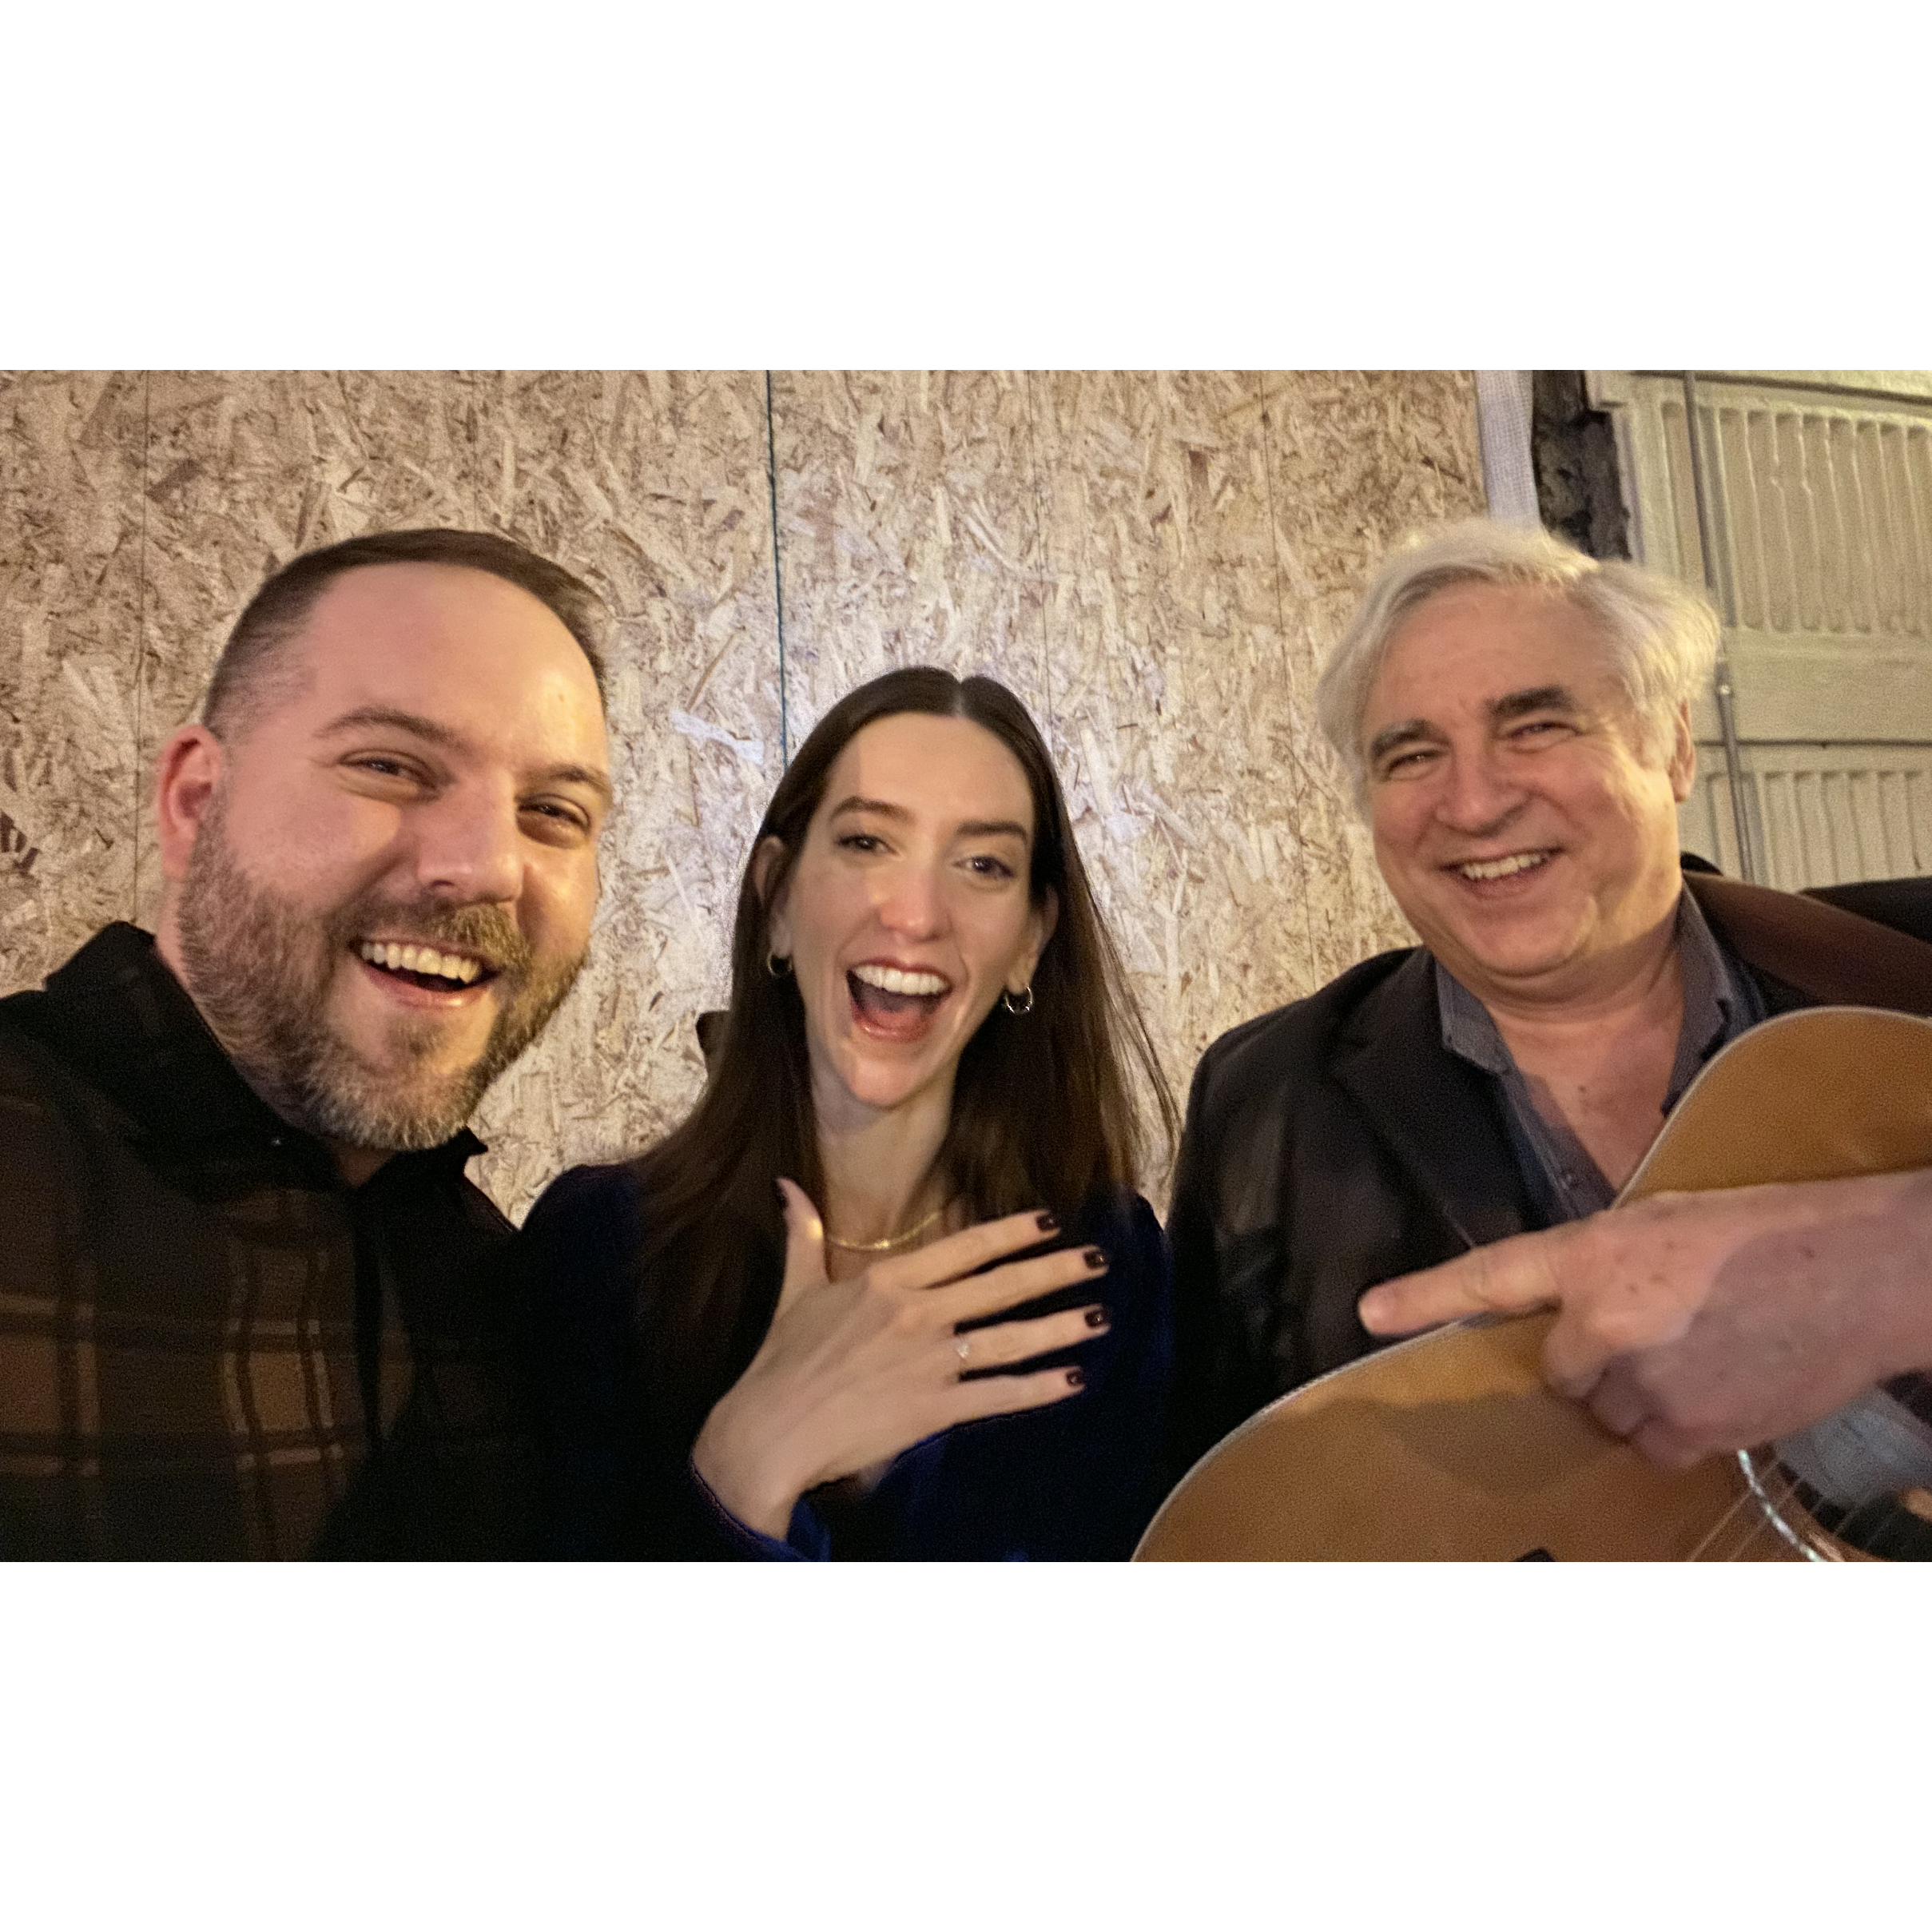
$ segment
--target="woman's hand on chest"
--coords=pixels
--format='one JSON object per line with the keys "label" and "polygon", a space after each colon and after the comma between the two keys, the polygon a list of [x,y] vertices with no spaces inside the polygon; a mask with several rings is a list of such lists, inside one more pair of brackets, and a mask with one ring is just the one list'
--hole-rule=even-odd
{"label": "woman's hand on chest", "polygon": [[1095,1338],[1109,1323],[1100,1303],[957,1333],[960,1327],[1079,1282],[1099,1280],[1109,1264],[1099,1248],[1064,1250],[989,1266],[1059,1232],[1053,1215],[1028,1212],[966,1229],[835,1282],[828,1277],[823,1221],[801,1189],[781,1179],[787,1227],[786,1268],[776,1314],[752,1365],[712,1411],[693,1451],[694,1467],[718,1500],[750,1529],[783,1539],[798,1497],[810,1489],[885,1463],[924,1438],[961,1422],[1047,1405],[1076,1393],[1084,1379],[1078,1366],[986,1377],[974,1373],[1032,1360]]}

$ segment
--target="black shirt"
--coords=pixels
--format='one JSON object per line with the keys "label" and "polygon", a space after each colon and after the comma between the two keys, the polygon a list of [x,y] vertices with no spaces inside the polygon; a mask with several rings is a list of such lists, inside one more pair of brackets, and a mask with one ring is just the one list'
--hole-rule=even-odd
{"label": "black shirt", "polygon": [[32,1557],[156,1558],[509,1556],[533,1549],[535,1477],[506,1254],[510,1225],[463,1171],[482,1144],[465,1131],[434,1151],[393,1156],[361,1187],[348,1187],[324,1146],[280,1120],[241,1079],[145,932],[119,923],[105,928],[38,991],[0,1000],[0,1555]]}
{"label": "black shirt", "polygon": [[[1125,1189],[1097,1194],[1045,1247],[1101,1246],[1111,1262],[1105,1277],[1055,1290],[1000,1318],[1036,1316],[1098,1300],[1112,1316],[1106,1332],[1029,1366],[1079,1363],[1087,1379],[1079,1393],[1042,1409],[970,1421],[911,1446],[862,1494],[821,1489],[800,1501],[784,1541],[757,1533],[724,1512],[690,1469],[690,1453],[710,1403],[679,1402],[662,1376],[666,1351],[662,1312],[639,1270],[646,1213],[637,1169],[632,1164],[569,1170],[531,1210],[519,1245],[531,1287],[535,1361],[548,1461],[554,1553],[570,1556],[929,1560],[1125,1559],[1159,1502],[1158,1460],[1172,1349],[1171,1276],[1164,1237],[1148,1204]],[[760,1288],[747,1298],[735,1360],[715,1392],[722,1397],[759,1347],[778,1299],[782,1250],[762,1244]]]}

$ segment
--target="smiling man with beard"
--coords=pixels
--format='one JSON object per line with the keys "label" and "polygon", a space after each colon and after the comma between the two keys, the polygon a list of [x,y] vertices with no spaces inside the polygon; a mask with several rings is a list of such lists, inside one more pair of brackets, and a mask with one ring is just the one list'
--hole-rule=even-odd
{"label": "smiling man with beard", "polygon": [[34,1556],[510,1556],[535,1547],[535,1481],[503,1251],[510,1226],[463,1173],[480,1145],[464,1125],[491,1081],[536,1038],[582,966],[598,890],[596,846],[610,797],[593,594],[566,572],[499,537],[429,530],[358,539],[296,559],[256,593],[221,654],[201,721],[177,730],[161,753],[155,800],[166,890],[155,935],[111,924],[36,991],[0,1003],[0,1554]]}

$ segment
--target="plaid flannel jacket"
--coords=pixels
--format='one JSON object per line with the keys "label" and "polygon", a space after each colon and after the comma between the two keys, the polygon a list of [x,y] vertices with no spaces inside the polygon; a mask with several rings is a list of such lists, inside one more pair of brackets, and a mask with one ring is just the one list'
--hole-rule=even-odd
{"label": "plaid flannel jacket", "polygon": [[463,1171],[481,1143],[466,1131],[432,1151],[393,1157],[361,1188],[347,1188],[323,1146],[280,1120],[241,1080],[144,932],[109,926],[37,992],[0,1000],[0,1555],[29,1557],[503,1556],[530,1553],[535,1536],[535,1461],[518,1365],[521,1334],[503,1259],[511,1227]]}

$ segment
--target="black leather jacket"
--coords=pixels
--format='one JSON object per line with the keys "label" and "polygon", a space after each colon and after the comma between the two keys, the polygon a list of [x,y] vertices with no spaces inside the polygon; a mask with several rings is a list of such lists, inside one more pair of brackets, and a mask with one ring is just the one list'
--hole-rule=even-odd
{"label": "black leather jacket", "polygon": [[[1380,1346],[1357,1320],[1355,1302],[1367,1286],[1540,1224],[1521,1179],[1492,1083],[1444,1048],[1429,956],[1417,948],[1367,960],[1312,996],[1232,1030],[1208,1048],[1194,1077],[1168,1224],[1175,1265],[1177,1361],[1168,1473],[1175,1480],[1221,1437],[1278,1395]],[[1815,895],[1906,931],[1931,930],[1932,881],[1903,881],[1881,888],[1835,888]],[[1772,1015],[1815,1002],[1787,983],[1747,964]],[[1739,951],[1722,912],[1698,892],[1718,936]]]}

